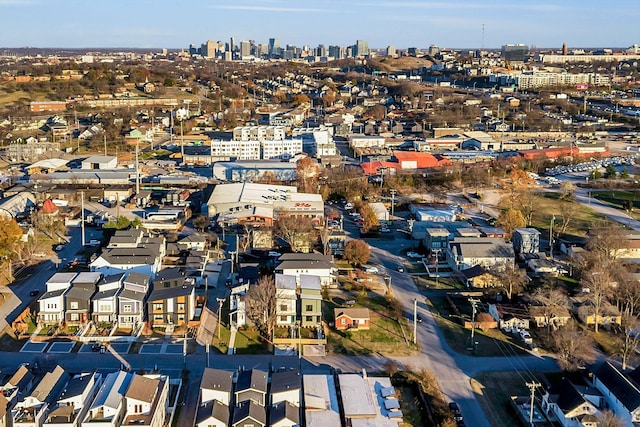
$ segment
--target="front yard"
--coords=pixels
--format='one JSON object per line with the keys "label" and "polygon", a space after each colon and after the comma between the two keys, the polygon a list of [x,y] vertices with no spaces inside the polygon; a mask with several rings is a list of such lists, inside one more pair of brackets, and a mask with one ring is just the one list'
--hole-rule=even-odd
{"label": "front yard", "polygon": [[323,300],[323,317],[328,324],[333,325],[334,321],[334,308],[345,307],[346,301],[355,300],[354,308],[368,308],[370,312],[370,330],[352,330],[340,331],[333,327],[329,328],[327,339],[327,354],[363,355],[402,356],[412,355],[418,353],[418,348],[412,344],[411,329],[404,318],[400,317],[400,322],[396,317],[393,309],[386,298],[376,293],[363,291],[358,293],[343,291],[332,291],[327,299]]}

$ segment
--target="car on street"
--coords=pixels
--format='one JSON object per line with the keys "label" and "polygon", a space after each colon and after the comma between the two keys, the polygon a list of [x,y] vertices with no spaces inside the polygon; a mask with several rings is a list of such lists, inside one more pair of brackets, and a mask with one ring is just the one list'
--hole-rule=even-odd
{"label": "car on street", "polygon": [[366,273],[377,274],[379,271],[377,267],[373,266],[366,266],[365,265],[364,270]]}
{"label": "car on street", "polygon": [[39,290],[34,290],[29,293],[29,295],[33,297],[34,296],[38,295],[39,294]]}
{"label": "car on street", "polygon": [[280,257],[282,254],[276,251],[269,251],[268,254],[269,257]]}
{"label": "car on street", "polygon": [[423,321],[423,317],[422,319],[421,315],[417,314],[416,319],[417,323],[422,323]]}
{"label": "car on street", "polygon": [[448,406],[453,415],[454,419],[457,423],[459,423],[463,421],[463,417],[458,405],[456,402],[450,402]]}
{"label": "car on street", "polygon": [[64,247],[64,246],[60,244],[61,245],[57,245],[55,248],[55,251],[61,251]]}
{"label": "car on street", "polygon": [[420,258],[424,257],[422,255],[415,252],[410,251],[405,255],[410,258]]}
{"label": "car on street", "polygon": [[397,271],[402,273],[403,271],[404,273],[404,267],[400,265],[398,266],[397,267]]}

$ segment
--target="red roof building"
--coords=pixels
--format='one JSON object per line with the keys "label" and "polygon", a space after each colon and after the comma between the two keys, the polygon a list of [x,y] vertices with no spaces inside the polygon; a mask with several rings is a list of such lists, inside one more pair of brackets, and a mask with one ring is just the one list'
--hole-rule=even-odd
{"label": "red roof building", "polygon": [[394,151],[393,157],[397,160],[400,169],[421,169],[437,167],[451,164],[450,160],[438,157],[435,156],[429,153],[405,151]]}
{"label": "red roof building", "polygon": [[51,199],[46,199],[43,203],[42,207],[40,211],[42,213],[48,215],[52,215],[58,213],[59,209],[58,206],[55,205]]}

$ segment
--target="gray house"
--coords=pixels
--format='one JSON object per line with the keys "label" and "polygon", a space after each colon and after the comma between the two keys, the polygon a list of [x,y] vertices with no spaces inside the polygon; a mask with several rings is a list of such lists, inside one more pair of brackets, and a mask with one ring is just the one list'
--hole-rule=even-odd
{"label": "gray house", "polygon": [[71,287],[64,295],[65,305],[65,321],[67,325],[81,325],[85,324],[90,320],[91,302],[91,298],[96,290],[96,285],[102,277],[101,273],[87,272],[83,272],[74,277],[71,283]]}
{"label": "gray house", "polygon": [[239,372],[234,393],[235,397],[235,402],[238,404],[247,401],[251,401],[263,407],[266,405],[267,383],[267,372],[254,369],[250,370]]}
{"label": "gray house", "polygon": [[122,326],[129,326],[134,327],[144,321],[146,299],[149,289],[151,276],[135,272],[131,272],[123,281],[122,290],[118,295],[117,299],[118,309],[118,324]]}
{"label": "gray house", "polygon": [[512,235],[512,241],[515,253],[519,255],[530,254],[537,254],[540,250],[540,232],[534,228],[516,228]]}
{"label": "gray house", "polygon": [[107,322],[112,323],[117,321],[117,299],[118,295],[122,290],[122,283],[125,273],[120,273],[104,277],[97,285],[97,291],[91,299],[92,303],[92,320],[95,322]]}

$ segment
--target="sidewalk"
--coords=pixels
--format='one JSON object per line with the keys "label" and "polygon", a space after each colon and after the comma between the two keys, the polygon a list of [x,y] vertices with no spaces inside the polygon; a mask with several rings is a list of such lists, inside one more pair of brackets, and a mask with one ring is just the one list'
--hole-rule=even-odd
{"label": "sidewalk", "polygon": [[237,331],[234,327],[231,331],[228,348],[227,355],[231,355],[235,353],[235,351],[234,347]]}

